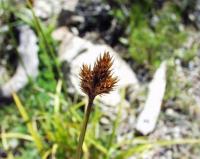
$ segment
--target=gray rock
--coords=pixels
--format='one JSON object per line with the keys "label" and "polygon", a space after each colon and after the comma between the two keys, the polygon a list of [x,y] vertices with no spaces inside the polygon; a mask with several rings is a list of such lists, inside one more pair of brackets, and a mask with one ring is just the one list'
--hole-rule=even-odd
{"label": "gray rock", "polygon": [[[139,87],[139,83],[134,72],[124,60],[110,47],[106,45],[95,44],[89,41],[74,35],[65,28],[61,28],[53,33],[53,37],[57,39],[62,41],[59,51],[59,57],[60,61],[64,61],[68,64],[70,68],[70,72],[66,72],[67,75],[70,82],[69,87],[71,86],[70,90],[72,94],[77,93],[80,95],[84,95],[81,90],[80,87],[79,74],[82,64],[86,64],[93,65],[97,58],[107,50],[113,58],[114,61],[113,66],[113,74],[119,77],[119,81],[115,90],[108,94],[96,98],[99,100],[103,115],[102,121],[105,125],[107,131],[111,130],[113,125],[113,120],[114,122],[119,112],[120,116],[119,126],[116,134],[124,134],[129,131],[133,130],[134,126],[133,121],[136,119],[130,107],[130,103],[127,102],[121,94],[121,90],[130,87],[134,87],[132,93],[136,93]],[[119,107],[121,103],[121,108]]]}
{"label": "gray rock", "polygon": [[69,75],[69,78],[72,84],[73,89],[74,87],[74,92],[78,92],[79,94],[83,95],[82,91],[80,90],[79,83],[80,83],[79,78],[79,74],[82,64],[86,64],[93,65],[96,60],[97,56],[98,57],[106,51],[108,51],[113,58],[114,61],[113,66],[113,74],[117,76],[118,76],[119,80],[117,88],[112,92],[107,95],[103,95],[100,99],[100,101],[104,102],[106,104],[111,106],[115,106],[120,103],[121,99],[120,94],[120,89],[131,86],[135,88],[136,91],[139,87],[139,83],[134,72],[128,65],[110,46],[106,45],[94,44],[87,40],[86,40],[74,35],[66,29],[62,28],[58,30],[52,35],[58,39],[56,35],[61,35],[60,32],[65,36],[62,41],[62,43],[59,50],[59,57],[61,61],[68,61],[66,62],[70,64],[71,71]]}
{"label": "gray rock", "polygon": [[34,10],[37,16],[45,19],[49,18],[53,16],[57,16],[61,11],[63,9],[67,10],[74,11],[76,6],[78,2],[78,0],[57,0],[59,1],[55,0],[34,0]]}
{"label": "gray rock", "polygon": [[38,51],[37,38],[34,32],[27,26],[22,26],[18,29],[20,29],[20,44],[18,48],[18,51],[20,59],[19,61],[20,61],[17,67],[15,74],[8,81],[1,85],[0,84],[0,88],[1,96],[6,97],[10,97],[12,93],[12,92],[16,92],[23,88],[28,82],[30,77],[31,78],[33,79],[37,76],[38,72],[38,67],[39,63],[38,56]]}
{"label": "gray rock", "polygon": [[163,99],[165,91],[166,81],[166,72],[167,68],[166,61],[164,61],[157,70],[153,78],[153,79],[149,85],[149,93],[143,110],[139,116],[138,119],[136,126],[136,129],[143,134],[146,135],[150,133],[155,129],[158,118],[159,115],[161,110],[161,106]]}

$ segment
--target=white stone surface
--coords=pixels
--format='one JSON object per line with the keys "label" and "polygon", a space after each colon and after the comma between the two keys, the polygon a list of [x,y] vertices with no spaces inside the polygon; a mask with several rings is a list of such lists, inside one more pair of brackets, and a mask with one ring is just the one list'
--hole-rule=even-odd
{"label": "white stone surface", "polygon": [[162,63],[159,68],[156,72],[153,79],[150,84],[149,87],[149,93],[143,110],[139,116],[136,125],[136,129],[144,135],[146,135],[153,131],[156,125],[161,108],[162,101],[164,96],[166,84],[166,68],[167,70],[166,62],[162,62]]}
{"label": "white stone surface", "polygon": [[56,15],[56,16],[60,13],[62,9],[73,11],[74,11],[76,6],[78,2],[78,0],[34,0],[34,10],[37,16],[45,19],[48,18],[49,18]]}
{"label": "white stone surface", "polygon": [[[116,89],[107,95],[104,95],[100,97],[100,101],[101,100],[106,104],[115,106],[120,103],[121,99],[120,94],[120,89],[125,87],[132,86],[136,88],[136,90],[139,86],[139,84],[135,74],[133,71],[121,57],[110,47],[106,45],[94,44],[87,40],[81,38],[72,34],[72,33],[65,29],[61,28],[61,30],[57,30],[57,32],[58,36],[61,32],[66,35],[65,36],[60,47],[59,53],[59,57],[61,61],[66,61],[70,64],[71,72],[69,75],[73,86],[75,88],[76,92],[82,93],[80,89],[79,73],[81,68],[83,64],[86,64],[93,65],[96,60],[96,58],[103,54],[106,51],[108,51],[112,57],[114,62],[113,65],[113,74],[119,77],[119,81],[116,88]],[[56,32],[52,35],[56,36]]]}
{"label": "white stone surface", "polygon": [[18,48],[18,52],[20,57],[19,63],[17,67],[16,71],[12,78],[7,82],[1,86],[0,85],[1,94],[2,96],[7,97],[11,96],[11,95],[13,91],[16,92],[20,90],[22,88],[28,83],[29,77],[33,79],[34,78],[37,76],[38,72],[38,67],[39,63],[38,56],[38,51],[37,38],[34,32],[27,26],[21,26],[20,29],[20,44]]}

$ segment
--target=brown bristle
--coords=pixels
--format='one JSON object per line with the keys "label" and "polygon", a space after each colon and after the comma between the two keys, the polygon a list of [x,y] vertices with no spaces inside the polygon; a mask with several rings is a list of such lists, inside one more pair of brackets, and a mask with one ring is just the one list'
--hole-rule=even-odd
{"label": "brown bristle", "polygon": [[81,83],[81,87],[82,91],[90,97],[94,97],[100,94],[107,93],[108,93],[113,90],[113,89],[118,81],[118,79],[117,77],[113,77],[111,73],[112,71],[111,67],[113,63],[112,59],[108,52],[105,52],[102,58],[102,56],[98,57],[94,65],[93,69],[92,69],[87,65],[84,64],[82,67],[80,74]]}

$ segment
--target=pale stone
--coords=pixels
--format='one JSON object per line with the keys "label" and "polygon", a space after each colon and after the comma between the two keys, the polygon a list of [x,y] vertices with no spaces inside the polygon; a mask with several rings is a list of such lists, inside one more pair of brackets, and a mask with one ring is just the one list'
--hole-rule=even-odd
{"label": "pale stone", "polygon": [[72,11],[74,11],[76,6],[78,2],[78,0],[34,0],[34,4],[33,8],[37,17],[45,18],[45,19],[49,18],[53,16],[57,16],[61,11],[62,9]]}
{"label": "pale stone", "polygon": [[162,63],[159,68],[156,72],[153,79],[150,84],[149,87],[149,93],[143,110],[140,114],[137,121],[136,125],[136,129],[143,134],[146,135],[153,131],[156,125],[161,108],[162,101],[164,96],[166,84],[166,68],[167,70],[166,62],[162,62]]}
{"label": "pale stone", "polygon": [[[65,36],[60,47],[59,53],[59,57],[61,61],[66,61],[70,64],[71,72],[69,75],[69,78],[72,84],[72,85],[79,94],[83,94],[80,88],[79,72],[83,64],[86,64],[93,65],[97,58],[98,57],[103,54],[103,53],[108,51],[112,57],[114,62],[113,65],[113,74],[114,76],[118,76],[119,80],[119,81],[115,90],[108,94],[103,95],[100,99],[102,101],[106,104],[115,106],[120,103],[121,99],[120,93],[120,89],[130,86],[135,87],[136,91],[139,87],[139,83],[134,72],[133,71],[128,65],[112,48],[107,45],[99,44],[94,44],[91,42],[74,35],[66,29],[64,32],[64,28],[60,28],[63,33],[65,32]],[[59,34],[60,34],[58,30],[57,32]],[[56,36],[55,33],[54,36]]]}
{"label": "pale stone", "polygon": [[7,97],[11,96],[12,92],[16,92],[23,88],[28,82],[29,78],[29,77],[33,79],[38,75],[38,67],[39,63],[38,56],[38,51],[37,38],[34,32],[27,26],[21,26],[20,29],[20,44],[18,48],[18,52],[20,57],[20,61],[18,65],[15,73],[11,79],[1,86],[0,85],[1,96],[6,97]]}

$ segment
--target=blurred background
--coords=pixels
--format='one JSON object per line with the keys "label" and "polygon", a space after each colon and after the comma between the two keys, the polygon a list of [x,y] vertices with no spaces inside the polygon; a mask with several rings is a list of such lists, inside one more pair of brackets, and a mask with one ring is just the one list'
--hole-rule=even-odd
{"label": "blurred background", "polygon": [[200,47],[200,0],[194,0],[67,0],[0,0],[0,159],[65,159],[74,159],[84,112],[84,107],[87,97],[80,91],[79,76],[80,67],[83,63],[93,65],[96,58],[105,51],[109,51],[114,60],[113,72],[120,80],[118,85],[112,93],[96,99],[90,119],[85,141],[83,147],[83,159],[135,159],[139,158],[148,159],[199,159],[200,153]]}

